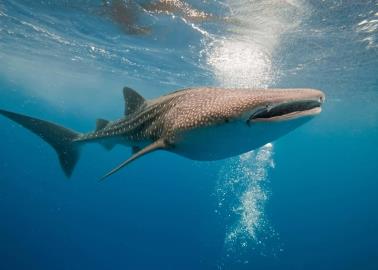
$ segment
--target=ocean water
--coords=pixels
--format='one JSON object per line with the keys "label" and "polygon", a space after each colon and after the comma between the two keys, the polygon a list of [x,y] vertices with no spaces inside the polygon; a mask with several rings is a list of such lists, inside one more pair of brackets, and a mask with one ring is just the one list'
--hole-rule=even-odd
{"label": "ocean water", "polygon": [[[67,179],[60,168],[55,152],[38,137],[5,118],[0,116],[0,269],[333,269],[378,269],[378,5],[377,1],[249,0],[232,0],[188,1],[183,12],[148,12],[142,8],[143,1],[35,0],[1,0],[0,5],[0,108],[18,112],[55,122],[79,131],[90,131],[95,127],[95,118],[117,119],[123,114],[122,86],[131,86],[147,98],[154,98],[180,88],[205,85],[225,87],[308,87],[322,89],[327,97],[321,114],[310,122],[276,141],[241,156],[215,162],[194,162],[167,152],[155,152],[135,162],[104,182],[98,182],[99,177],[129,156],[131,150],[120,146],[109,152],[98,145],[87,145],[71,178]],[[185,16],[190,11],[202,11],[213,16],[207,20]],[[127,27],[124,19],[117,17],[119,13],[134,21],[141,33]]]}

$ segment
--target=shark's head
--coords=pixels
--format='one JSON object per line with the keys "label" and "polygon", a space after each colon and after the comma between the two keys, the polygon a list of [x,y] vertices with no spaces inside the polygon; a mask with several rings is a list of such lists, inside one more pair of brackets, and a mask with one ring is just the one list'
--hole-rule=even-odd
{"label": "shark's head", "polygon": [[[280,137],[286,134],[310,120],[321,112],[321,107],[325,99],[325,94],[321,91],[313,89],[267,89],[265,90],[241,90],[239,93],[239,100],[229,106],[233,107],[234,115],[234,120],[240,128],[234,130],[239,130],[240,134],[243,138],[239,138],[254,148],[259,147]],[[245,130],[243,126],[249,126]]]}
{"label": "shark's head", "polygon": [[321,106],[325,99],[324,93],[318,90],[310,89],[275,89],[271,90],[256,91],[245,98],[249,103],[244,109],[240,116],[250,125],[261,122],[277,122],[298,119],[298,118],[315,116],[321,112]]}
{"label": "shark's head", "polygon": [[[209,94],[202,93],[202,99],[198,99],[195,111],[200,120],[195,121],[195,128],[185,134],[186,139],[181,141],[177,151],[190,158],[208,160],[225,158],[253,150],[286,134],[314,117],[321,112],[321,107],[325,99],[324,93],[314,89],[269,89],[259,90],[237,89],[221,89],[205,92]],[[203,124],[198,126],[198,122]]]}

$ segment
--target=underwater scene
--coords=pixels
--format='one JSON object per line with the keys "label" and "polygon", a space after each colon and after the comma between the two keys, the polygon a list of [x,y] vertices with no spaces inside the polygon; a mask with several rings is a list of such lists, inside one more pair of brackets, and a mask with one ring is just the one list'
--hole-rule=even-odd
{"label": "underwater scene", "polygon": [[281,269],[378,269],[378,1],[372,0],[82,0],[0,0],[0,270],[31,269]]}

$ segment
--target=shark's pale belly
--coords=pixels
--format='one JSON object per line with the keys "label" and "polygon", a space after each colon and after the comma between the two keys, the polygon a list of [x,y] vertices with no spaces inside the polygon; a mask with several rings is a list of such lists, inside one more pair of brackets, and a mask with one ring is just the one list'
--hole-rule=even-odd
{"label": "shark's pale belly", "polygon": [[249,126],[243,121],[239,121],[227,124],[216,126],[197,129],[182,134],[171,151],[178,154],[194,160],[217,160],[239,155],[258,148],[286,134],[310,119],[306,117],[292,121],[288,121],[264,123],[256,123]]}
{"label": "shark's pale belly", "polygon": [[224,125],[220,125],[220,126],[197,129],[184,134],[180,138],[179,142],[176,143],[173,152],[191,159],[198,160],[215,160],[222,159],[241,154],[257,148],[265,144],[265,141],[260,138],[252,139],[253,134],[246,124],[241,122]]}

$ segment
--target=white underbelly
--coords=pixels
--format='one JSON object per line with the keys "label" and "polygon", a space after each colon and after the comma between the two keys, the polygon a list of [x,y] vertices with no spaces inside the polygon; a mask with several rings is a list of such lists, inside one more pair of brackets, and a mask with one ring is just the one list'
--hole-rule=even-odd
{"label": "white underbelly", "polygon": [[194,160],[217,160],[226,158],[244,153],[261,146],[265,144],[252,139],[251,131],[245,123],[231,123],[233,124],[228,124],[192,130],[181,135],[176,143],[174,148],[172,151],[178,154]]}
{"label": "white underbelly", "polygon": [[282,136],[309,120],[305,118],[296,120],[277,122],[266,122],[254,123],[249,126],[243,121],[237,121],[220,125],[203,128],[194,129],[190,131],[184,132],[180,135],[175,143],[175,147],[170,151],[194,160],[216,160],[223,159],[242,154],[258,148]]}

